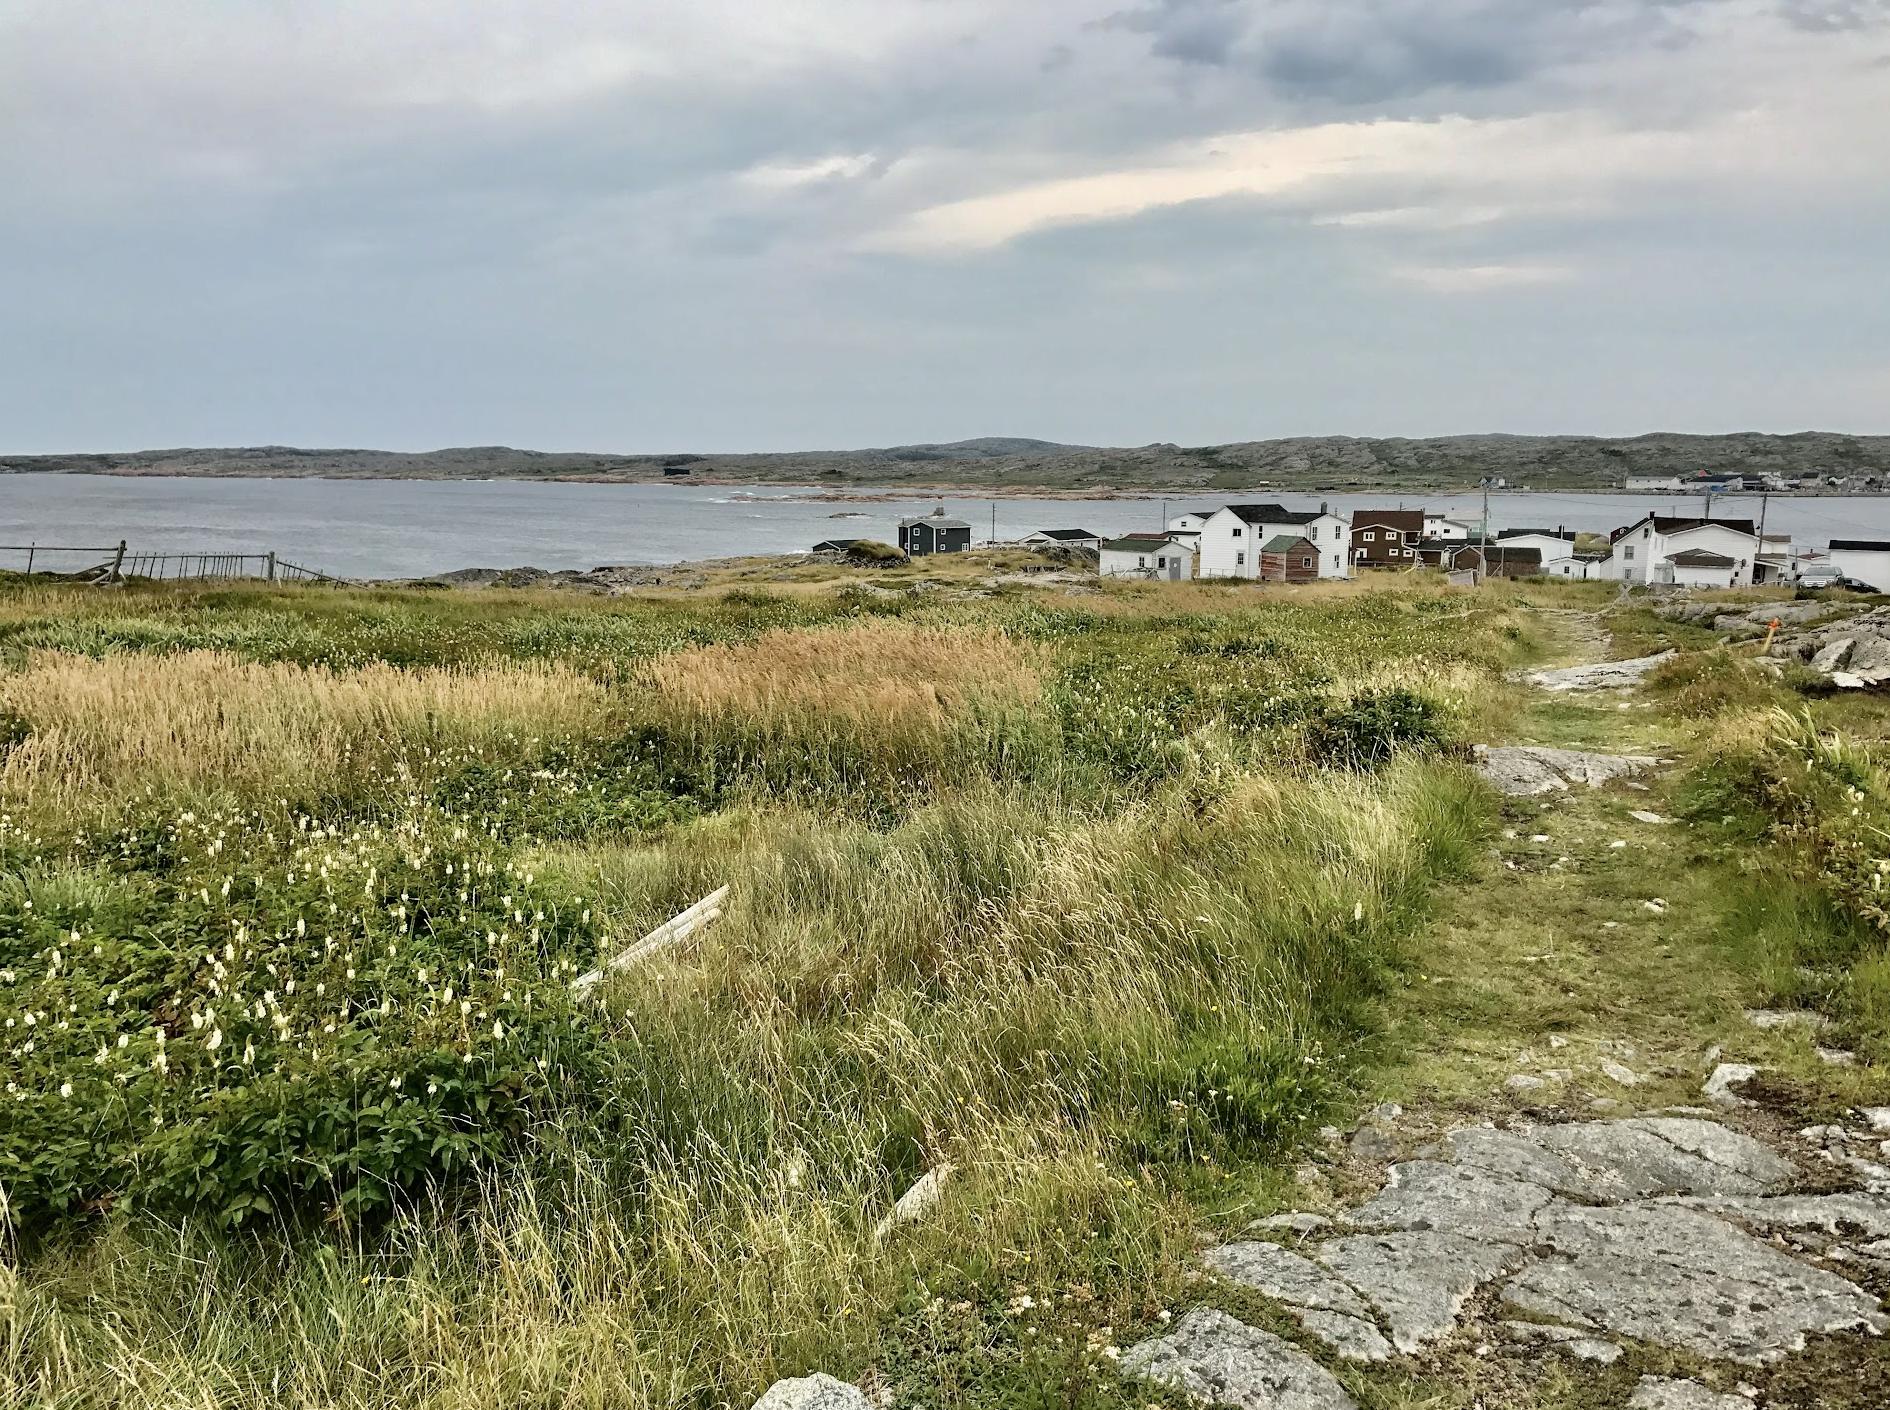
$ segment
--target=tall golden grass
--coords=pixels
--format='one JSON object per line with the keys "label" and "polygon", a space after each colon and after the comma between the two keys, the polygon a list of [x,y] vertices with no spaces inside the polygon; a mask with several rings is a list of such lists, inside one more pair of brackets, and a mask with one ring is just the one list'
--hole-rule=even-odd
{"label": "tall golden grass", "polygon": [[694,648],[660,658],[650,665],[650,681],[658,701],[681,714],[703,718],[737,717],[762,726],[787,725],[815,715],[902,734],[943,731],[974,707],[1021,705],[1037,698],[1041,681],[1026,651],[994,630],[921,628],[894,622],[872,622],[835,630],[788,630],[768,633],[752,641]]}
{"label": "tall golden grass", "polygon": [[32,655],[21,673],[0,680],[0,707],[23,721],[31,730],[0,763],[0,789],[39,801],[85,794],[103,798],[158,788],[227,788],[272,796],[306,787],[343,788],[389,769],[410,752],[479,746],[500,740],[567,738],[602,724],[607,702],[602,687],[567,668],[544,663],[413,671],[376,663],[352,671],[247,662],[223,652],[199,651],[163,656],[120,654],[99,659],[43,650]]}

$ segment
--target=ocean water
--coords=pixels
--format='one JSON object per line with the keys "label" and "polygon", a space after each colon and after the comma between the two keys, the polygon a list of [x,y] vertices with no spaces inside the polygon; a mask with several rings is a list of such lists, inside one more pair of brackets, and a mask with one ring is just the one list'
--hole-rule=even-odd
{"label": "ocean water", "polygon": [[[1229,502],[1282,500],[1292,507],[1423,507],[1477,523],[1481,496],[1282,495],[1266,490],[1097,500],[910,496],[866,502],[817,501],[807,489],[679,484],[600,485],[560,483],[168,478],[25,474],[0,476],[0,545],[105,545],[125,539],[134,551],[265,553],[344,577],[407,577],[471,567],[589,568],[607,564],[658,564],[739,554],[793,552],[829,537],[895,538],[898,519],[943,507],[974,525],[973,540],[1011,539],[1039,528],[1076,527],[1111,536],[1161,526],[1164,514]],[[1492,494],[1491,527],[1557,527],[1604,532],[1650,511],[1700,514],[1701,498],[1591,493]],[[1834,537],[1890,538],[1890,497],[1771,497],[1765,527],[1819,548]],[[1759,517],[1758,497],[1717,497],[1713,517]],[[81,566],[80,557],[41,553],[39,567]],[[0,568],[24,567],[24,554],[0,551]]]}

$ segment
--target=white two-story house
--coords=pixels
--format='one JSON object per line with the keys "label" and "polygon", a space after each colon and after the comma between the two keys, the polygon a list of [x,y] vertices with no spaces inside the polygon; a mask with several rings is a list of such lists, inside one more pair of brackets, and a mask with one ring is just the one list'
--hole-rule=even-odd
{"label": "white two-story house", "polygon": [[1282,536],[1303,538],[1315,549],[1319,578],[1343,578],[1349,576],[1348,549],[1349,523],[1322,504],[1318,510],[1295,511],[1278,504],[1227,505],[1210,516],[1200,530],[1199,576],[1255,579],[1260,576],[1260,548],[1270,540]]}
{"label": "white two-story house", "polygon": [[1558,528],[1554,530],[1540,529],[1506,529],[1497,531],[1495,538],[1498,544],[1506,548],[1535,548],[1539,550],[1545,563],[1573,554],[1576,537],[1575,531]]}
{"label": "white two-story house", "polygon": [[1631,584],[1682,584],[1751,586],[1760,542],[1753,522],[1742,519],[1712,520],[1651,515],[1615,531],[1599,577]]}

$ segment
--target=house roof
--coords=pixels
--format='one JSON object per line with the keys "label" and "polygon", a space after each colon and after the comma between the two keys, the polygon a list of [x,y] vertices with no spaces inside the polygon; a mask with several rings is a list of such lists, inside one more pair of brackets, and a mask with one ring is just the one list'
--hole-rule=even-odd
{"label": "house roof", "polygon": [[1084,529],[1072,528],[1060,528],[1058,529],[1044,529],[1035,531],[1035,535],[1064,541],[1096,539],[1100,536]]}
{"label": "house roof", "polygon": [[1354,510],[1351,521],[1353,529],[1376,527],[1387,527],[1421,533],[1423,529],[1426,512],[1422,510],[1382,509]]}
{"label": "house roof", "polygon": [[1663,516],[1657,515],[1645,515],[1628,525],[1613,531],[1611,541],[1617,540],[1633,530],[1651,522],[1655,532],[1665,535],[1681,533],[1705,527],[1719,527],[1757,538],[1756,526],[1751,519],[1704,519],[1695,517]]}
{"label": "house roof", "polygon": [[1291,512],[1282,505],[1275,503],[1231,505],[1223,506],[1227,512],[1231,512],[1244,521],[1251,524],[1259,524],[1273,522],[1291,522],[1288,518]]}
{"label": "house roof", "polygon": [[1834,539],[1829,542],[1830,550],[1873,551],[1890,552],[1890,541]]}
{"label": "house roof", "polygon": [[1510,528],[1497,531],[1495,538],[1500,542],[1514,537],[1533,536],[1545,537],[1573,542],[1576,537],[1576,532],[1564,529],[1528,528]]}
{"label": "house roof", "polygon": [[1101,547],[1106,550],[1143,553],[1157,551],[1169,548],[1180,548],[1187,549],[1187,545],[1181,544],[1165,536],[1139,535],[1105,541]]}
{"label": "house roof", "polygon": [[827,539],[813,545],[811,552],[833,551],[844,552],[849,551],[853,546],[866,541],[858,538],[841,538],[837,539]]}
{"label": "house roof", "polygon": [[1498,563],[1539,564],[1543,561],[1541,549],[1534,547],[1513,546],[1501,543],[1484,543],[1441,540],[1429,546],[1448,552],[1475,552],[1484,557],[1486,562]]}
{"label": "house roof", "polygon": [[1729,568],[1735,566],[1735,560],[1728,556],[1705,550],[1690,549],[1672,555],[1665,561],[1679,566]]}
{"label": "house roof", "polygon": [[1313,545],[1301,535],[1277,535],[1264,543],[1260,551],[1264,554],[1281,554],[1291,552],[1302,546],[1307,549],[1312,549]]}
{"label": "house roof", "polygon": [[966,521],[960,519],[930,515],[900,520],[899,528],[908,528],[923,525],[938,529],[970,529],[971,525]]}

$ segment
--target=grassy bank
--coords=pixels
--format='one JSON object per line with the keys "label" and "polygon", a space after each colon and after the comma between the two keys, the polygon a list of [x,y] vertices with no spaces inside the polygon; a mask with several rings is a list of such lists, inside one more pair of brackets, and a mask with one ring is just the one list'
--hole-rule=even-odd
{"label": "grassy bank", "polygon": [[[1468,865],[1487,805],[1452,751],[1490,727],[1495,670],[1529,648],[1510,599],[1408,584],[1377,591],[1126,590],[1078,600],[1010,588],[975,597],[857,591],[609,599],[202,588],[0,594],[0,999],[9,1069],[0,1132],[9,1262],[0,1276],[0,1385],[7,1405],[742,1405],[773,1377],[819,1366],[927,1403],[1126,1405],[1108,1354],[1181,1295],[1197,1201],[1266,1178],[1357,1079],[1356,1053],[1437,879]],[[583,997],[569,980],[718,885],[728,910],[708,934]],[[923,1220],[878,1232],[895,1198],[923,1172],[951,1168],[943,1200]]]}

